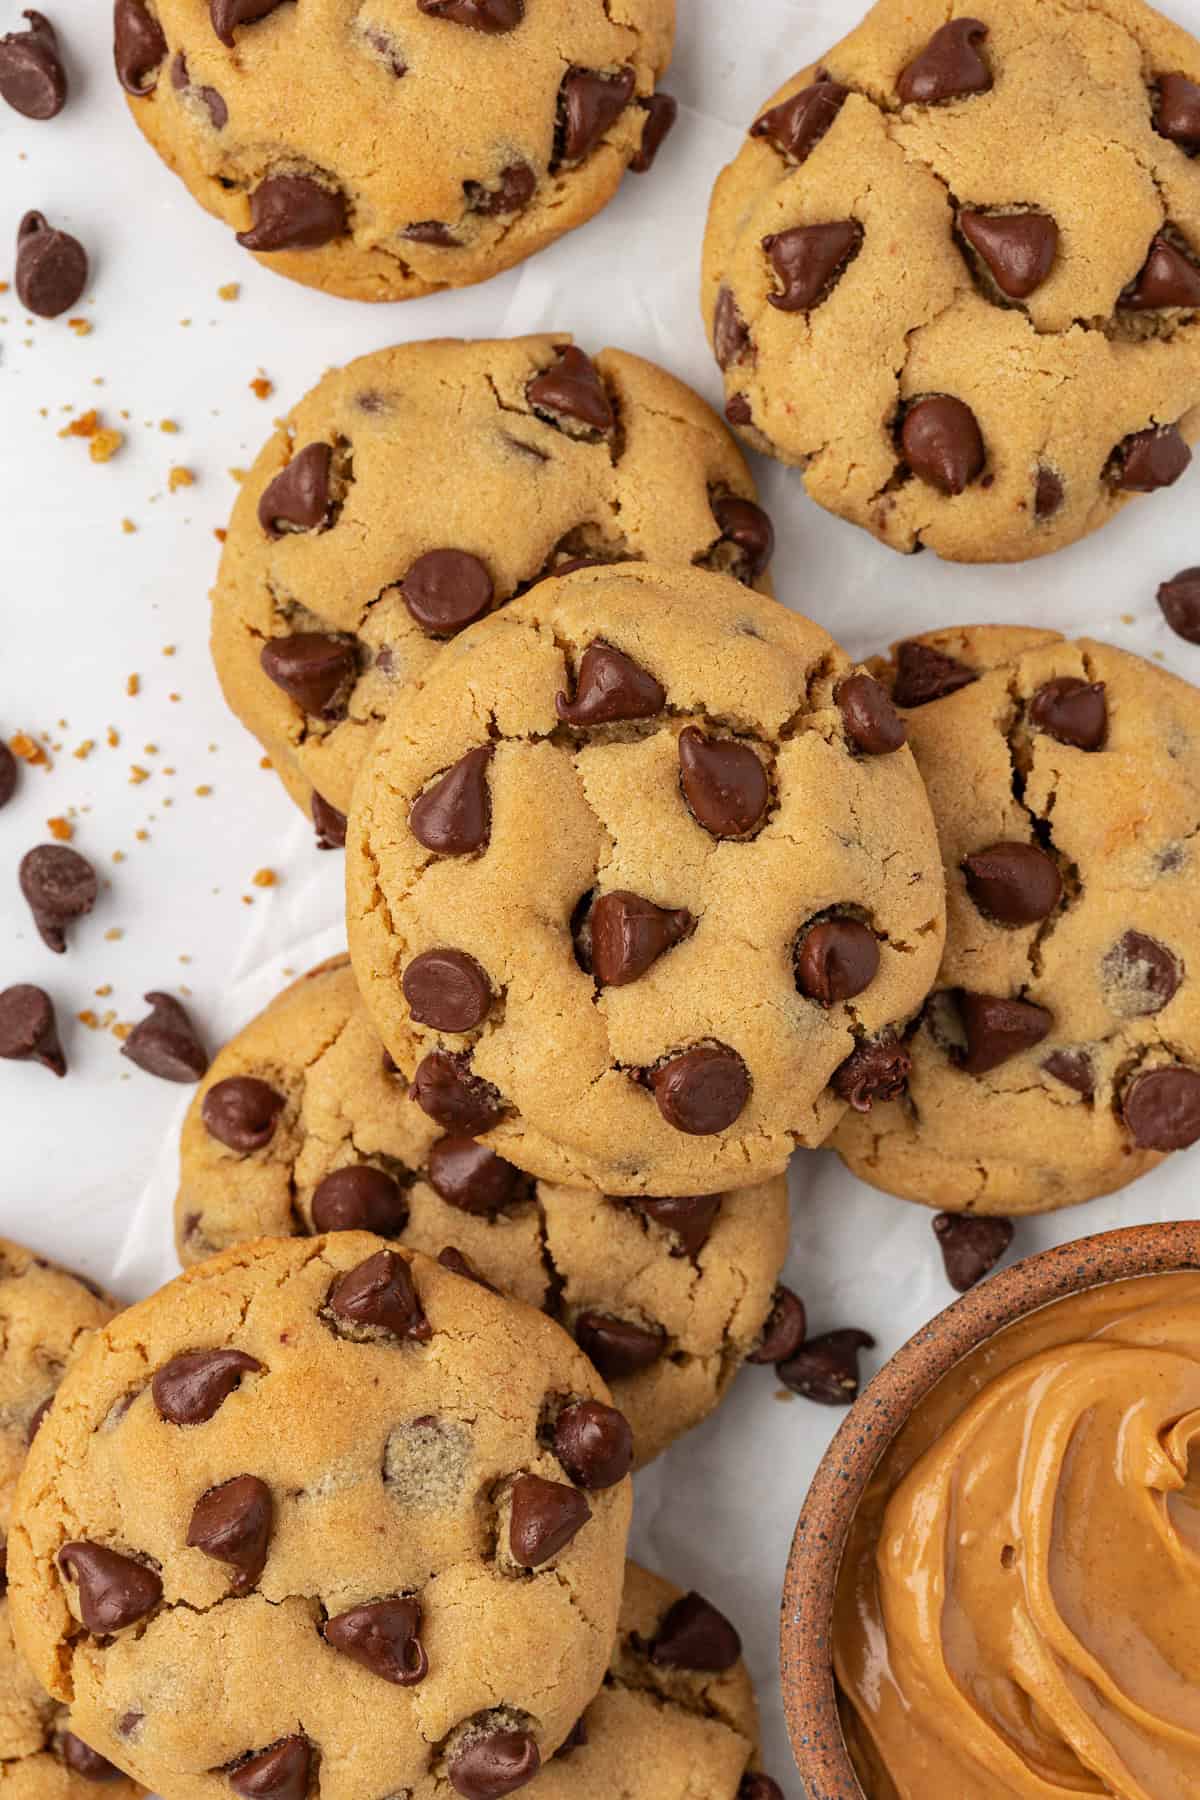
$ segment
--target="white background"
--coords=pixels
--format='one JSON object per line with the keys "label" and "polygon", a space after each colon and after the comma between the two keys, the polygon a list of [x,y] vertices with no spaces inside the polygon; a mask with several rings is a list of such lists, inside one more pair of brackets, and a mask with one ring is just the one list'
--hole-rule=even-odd
{"label": "white background", "polygon": [[[399,339],[570,329],[592,350],[613,343],[659,360],[720,403],[695,304],[700,241],[710,185],[767,94],[851,27],[859,8],[832,0],[680,0],[680,44],[669,87],[682,101],[681,119],[649,179],[631,177],[608,212],[522,269],[479,289],[376,310],[317,296],[261,271],[160,165],[131,126],[111,73],[107,5],[48,0],[68,48],[73,97],[59,120],[33,125],[0,107],[0,277],[7,275],[18,217],[33,206],[84,240],[92,260],[88,336],[22,316],[11,292],[0,297],[0,733],[48,732],[57,745],[52,772],[25,769],[16,800],[0,815],[0,984],[34,980],[56,996],[72,1071],[64,1083],[22,1064],[0,1067],[0,1231],[64,1258],[135,1298],[175,1272],[169,1232],[175,1137],[187,1095],[123,1062],[115,1038],[73,1022],[84,1007],[137,1019],[147,987],[189,988],[195,1016],[214,1046],[339,937],[341,856],[314,854],[311,833],[222,703],[207,658],[208,592],[233,491],[229,468],[250,463],[272,421],[331,365]],[[898,557],[807,503],[796,479],[766,464],[758,470],[780,536],[774,576],[782,599],[825,624],[856,654],[941,623],[1005,620],[1088,632],[1149,655],[1200,681],[1200,654],[1167,632],[1154,601],[1158,582],[1200,559],[1195,513],[1200,464],[1171,495],[1138,503],[1091,543],[1022,569],[969,569]],[[798,1795],[776,1694],[776,1606],[790,1535],[809,1477],[840,1415],[796,1400],[780,1405],[771,1371],[745,1371],[724,1411],[641,1478],[634,1547],[653,1567],[712,1596],[741,1626],[763,1703],[766,1758],[790,1799]],[[813,1331],[850,1324],[874,1331],[885,1354],[949,1299],[926,1213],[863,1189],[827,1154],[806,1155],[794,1170],[795,1233],[789,1278],[806,1299]],[[58,959],[40,944],[15,887],[19,856],[46,836],[46,818],[75,809],[78,845],[108,877],[99,905]],[[1112,1225],[1193,1213],[1194,1162],[1173,1166],[1114,1199],[1020,1227],[1020,1252]],[[57,437],[69,414],[95,405],[128,435],[123,452],[105,467],[91,463],[85,442]],[[169,496],[165,476],[175,462],[194,471],[196,485]],[[1174,15],[1200,30],[1200,0],[1173,0]],[[265,406],[247,387],[261,368],[277,385]],[[2,0],[0,32],[17,25],[17,0]],[[262,866],[280,877],[271,891],[249,885]],[[240,281],[238,302],[221,303],[217,288]],[[70,754],[87,737],[99,745],[85,762]],[[128,779],[133,763],[152,771],[140,786]]]}

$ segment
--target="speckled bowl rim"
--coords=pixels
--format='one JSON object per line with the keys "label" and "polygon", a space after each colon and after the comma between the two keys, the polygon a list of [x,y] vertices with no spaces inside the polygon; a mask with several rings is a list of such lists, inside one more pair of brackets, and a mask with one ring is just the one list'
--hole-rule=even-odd
{"label": "speckled bowl rim", "polygon": [[1046,1305],[1084,1290],[1132,1277],[1200,1269],[1200,1221],[1181,1221],[1129,1227],[1074,1241],[1034,1255],[985,1280],[923,1327],[890,1360],[855,1402],[816,1472],[797,1525],[784,1582],[781,1625],[781,1678],[784,1706],[794,1755],[809,1800],[864,1800],[840,1727],[832,1661],[832,1618],[839,1570],[849,1528],[867,1484],[885,1450],[916,1407],[955,1363],[998,1331]]}

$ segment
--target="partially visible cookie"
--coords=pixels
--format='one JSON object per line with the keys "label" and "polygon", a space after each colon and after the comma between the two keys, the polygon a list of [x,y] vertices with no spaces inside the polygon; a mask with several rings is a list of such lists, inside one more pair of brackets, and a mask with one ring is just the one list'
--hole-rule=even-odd
{"label": "partially visible cookie", "polygon": [[506,1293],[556,1316],[592,1356],[632,1428],[636,1462],[644,1464],[715,1408],[763,1332],[788,1244],[788,1199],[783,1177],[720,1195],[640,1203],[534,1182],[472,1139],[444,1134],[413,1101],[383,1049],[343,958],[297,981],[218,1053],[183,1126],[176,1231],[180,1258],[186,1265],[247,1239],[364,1226],[475,1274]]}
{"label": "partially visible cookie", "polygon": [[239,490],[213,598],[213,654],[228,704],[263,744],[294,800],[313,812],[319,838],[339,841],[354,779],[383,719],[399,704],[405,682],[423,676],[446,640],[567,563],[628,558],[728,570],[761,587],[774,538],[742,456],[722,424],[691,390],[654,365],[610,349],[590,359],[561,333],[494,342],[433,341],[373,353],[325,376],[280,425]]}
{"label": "partially visible cookie", "polygon": [[1006,627],[939,631],[901,644],[875,671],[901,709],[938,823],[948,889],[948,937],[937,985],[907,1046],[913,1064],[904,1096],[863,1116],[848,1113],[832,1141],[850,1169],[877,1187],[937,1208],[1001,1214],[1041,1213],[1117,1190],[1200,1138],[1200,919],[1197,848],[1200,825],[1200,692],[1151,663],[1101,643]]}
{"label": "partially visible cookie", "polygon": [[944,921],[941,867],[927,800],[890,702],[819,627],[724,576],[630,565],[580,571],[544,585],[451,643],[383,729],[357,785],[347,845],[348,934],[356,978],[388,1051],[412,1079],[419,1103],[441,1127],[480,1136],[503,1157],[543,1179],[625,1195],[705,1194],[781,1174],[794,1147],[822,1143],[852,1093],[886,1091],[893,1036],[924,1000],[940,958]]}
{"label": "partially visible cookie", "polygon": [[[472,1800],[524,1786],[564,1740],[603,1678],[616,1628],[630,1510],[630,1484],[590,1453],[589,1419],[607,1408],[608,1392],[570,1339],[546,1318],[375,1237],[355,1232],[242,1246],[193,1269],[98,1333],[71,1368],[25,1464],[8,1545],[13,1632],[39,1678],[65,1699],[89,1741],[177,1800],[226,1800],[232,1795],[361,1800],[365,1794]],[[502,1769],[509,1787],[484,1783]]]}
{"label": "partially visible cookie", "polygon": [[1200,43],[1139,0],[1002,0],[947,8],[943,0],[881,0],[820,63],[791,78],[763,107],[713,194],[705,247],[702,306],[734,422],[754,446],[801,470],[809,496],[901,552],[927,547],[959,562],[1019,561],[1062,549],[1109,521],[1134,496],[1170,487],[1188,468],[1200,414]]}

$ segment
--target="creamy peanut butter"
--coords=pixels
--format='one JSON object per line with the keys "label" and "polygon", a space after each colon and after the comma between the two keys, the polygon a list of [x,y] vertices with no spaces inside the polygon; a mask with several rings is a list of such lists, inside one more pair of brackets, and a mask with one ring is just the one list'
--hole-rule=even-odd
{"label": "creamy peanut butter", "polygon": [[1200,1793],[1200,1275],[1186,1272],[1109,1284],[1046,1307],[999,1334],[953,1369],[914,1414],[877,1469],[855,1521],[842,1568],[834,1625],[834,1649],[847,1741],[869,1800],[1046,1800],[1089,1793],[1127,1800],[1196,1800]]}

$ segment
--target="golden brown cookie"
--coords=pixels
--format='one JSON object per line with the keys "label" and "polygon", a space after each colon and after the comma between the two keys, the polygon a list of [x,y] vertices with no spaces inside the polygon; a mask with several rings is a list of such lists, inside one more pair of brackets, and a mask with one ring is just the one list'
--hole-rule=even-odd
{"label": "golden brown cookie", "polygon": [[282,275],[337,295],[366,300],[400,300],[481,281],[518,263],[598,212],[614,195],[627,167],[648,166],[674,115],[674,104],[654,91],[669,62],[674,32],[674,0],[632,0],[618,10],[581,0],[307,0],[115,0],[115,65],[136,124],[203,206],[237,231],[239,242]]}
{"label": "golden brown cookie", "polygon": [[832,1141],[851,1170],[877,1187],[933,1207],[997,1214],[1044,1212],[1117,1190],[1200,1137],[1200,935],[1196,849],[1200,825],[1200,692],[1153,664],[1101,643],[1004,626],[935,632],[902,644],[874,670],[902,711],[938,824],[948,890],[948,936],[936,987],[907,1046],[913,1065],[903,1097],[864,1116],[847,1114]]}
{"label": "golden brown cookie", "polygon": [[881,1],[822,62],[788,81],[764,107],[713,194],[704,256],[703,311],[725,382],[729,416],[755,446],[800,469],[811,498],[902,552],[928,547],[955,561],[1019,561],[1060,549],[1109,521],[1131,496],[1171,486],[1188,466],[1200,411],[1200,43],[1138,0]]}
{"label": "golden brown cookie", "polygon": [[545,585],[453,642],[381,733],[357,786],[347,846],[349,948],[361,991],[388,1050],[413,1081],[417,1101],[442,1128],[481,1137],[503,1157],[540,1178],[625,1195],[707,1194],[781,1173],[794,1146],[820,1144],[892,1034],[920,1006],[937,969],[944,925],[942,879],[929,806],[890,703],[820,628],[723,576],[631,566],[580,571]]}

